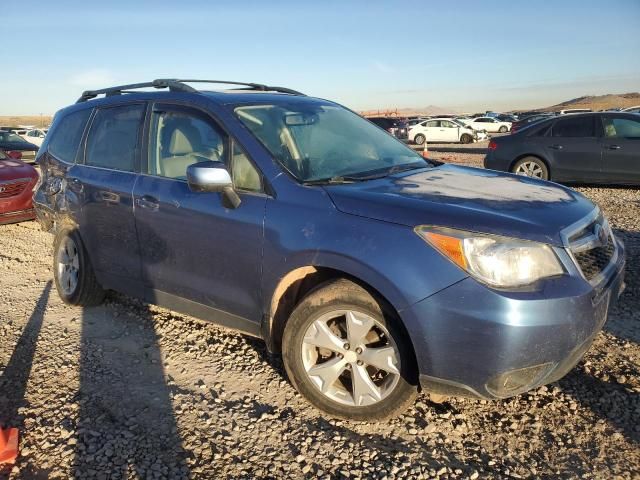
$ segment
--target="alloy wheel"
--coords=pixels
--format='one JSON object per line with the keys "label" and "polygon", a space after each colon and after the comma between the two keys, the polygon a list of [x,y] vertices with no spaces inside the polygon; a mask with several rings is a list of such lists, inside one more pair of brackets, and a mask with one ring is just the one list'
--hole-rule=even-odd
{"label": "alloy wheel", "polygon": [[538,178],[543,178],[543,170],[541,166],[537,163],[532,161],[522,162],[516,169],[515,172],[516,174],[526,176]]}
{"label": "alloy wheel", "polygon": [[313,385],[329,399],[353,407],[369,406],[384,400],[394,389],[400,379],[400,354],[395,343],[384,326],[370,315],[355,310],[336,310],[323,315],[310,324],[304,335],[302,349],[302,361],[306,372]]}
{"label": "alloy wheel", "polygon": [[77,246],[71,238],[66,237],[60,246],[57,257],[57,271],[59,284],[65,295],[72,295],[77,288],[79,276],[79,255]]}

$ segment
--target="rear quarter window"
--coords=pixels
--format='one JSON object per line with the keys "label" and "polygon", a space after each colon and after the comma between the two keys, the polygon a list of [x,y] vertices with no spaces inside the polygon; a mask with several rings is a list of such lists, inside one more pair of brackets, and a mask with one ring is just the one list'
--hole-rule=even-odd
{"label": "rear quarter window", "polygon": [[54,131],[51,132],[51,137],[48,144],[48,149],[49,153],[58,159],[67,163],[75,163],[78,150],[87,122],[92,112],[92,108],[88,108],[70,113],[60,120]]}

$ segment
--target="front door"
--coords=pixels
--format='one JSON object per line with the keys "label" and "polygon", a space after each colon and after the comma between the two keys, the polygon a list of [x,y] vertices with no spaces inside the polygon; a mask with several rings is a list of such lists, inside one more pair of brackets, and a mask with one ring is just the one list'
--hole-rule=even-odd
{"label": "front door", "polygon": [[[223,132],[212,118],[199,110],[178,105],[156,104],[151,116],[148,163],[142,167],[146,172],[137,183],[134,191],[135,215],[142,255],[142,274],[152,301],[162,304],[182,299],[242,318],[259,325],[262,313],[260,290],[263,223],[267,196],[263,192],[261,176],[239,146]],[[203,193],[191,191],[186,180],[186,170],[189,165],[203,160],[219,160],[227,162],[242,203],[236,208],[231,208],[220,193]],[[225,315],[211,320],[225,323]],[[252,330],[241,325],[230,325],[241,329]]]}
{"label": "front door", "polygon": [[636,184],[640,183],[640,120],[625,116],[605,115],[603,119],[602,155],[602,173],[605,180],[617,183],[631,183]]}

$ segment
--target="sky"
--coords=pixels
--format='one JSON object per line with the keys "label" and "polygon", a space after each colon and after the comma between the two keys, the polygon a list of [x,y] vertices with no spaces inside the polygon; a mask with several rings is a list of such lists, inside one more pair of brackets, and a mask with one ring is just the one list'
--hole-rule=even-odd
{"label": "sky", "polygon": [[196,78],[234,80],[285,86],[319,97],[334,100],[356,110],[437,106],[457,111],[504,110],[543,107],[584,95],[640,91],[640,0],[572,0],[332,1],[112,0],[108,1],[74,0],[3,0],[0,6],[0,35],[3,40],[0,79],[0,115],[47,115],[75,101],[84,89],[163,78]]}

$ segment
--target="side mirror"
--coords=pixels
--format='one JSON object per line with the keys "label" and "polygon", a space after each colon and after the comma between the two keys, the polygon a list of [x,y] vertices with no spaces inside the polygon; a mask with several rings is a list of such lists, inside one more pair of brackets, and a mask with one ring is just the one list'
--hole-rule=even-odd
{"label": "side mirror", "polygon": [[190,189],[195,192],[219,192],[223,194],[223,201],[227,202],[229,208],[236,208],[240,205],[241,201],[234,189],[231,177],[224,163],[217,161],[203,161],[191,165],[187,167],[187,178]]}

